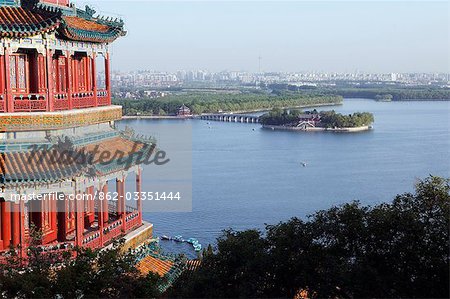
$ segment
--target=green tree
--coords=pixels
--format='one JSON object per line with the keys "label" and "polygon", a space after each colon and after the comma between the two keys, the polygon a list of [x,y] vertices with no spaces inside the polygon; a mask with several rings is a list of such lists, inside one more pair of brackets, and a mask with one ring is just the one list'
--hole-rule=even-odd
{"label": "green tree", "polygon": [[26,260],[19,258],[14,250],[8,255],[6,263],[1,265],[0,272],[0,294],[5,298],[145,298],[154,298],[161,295],[156,287],[165,281],[156,274],[151,273],[146,276],[141,275],[136,267],[136,257],[130,252],[123,252],[123,242],[117,242],[111,249],[97,250],[78,248],[61,253],[52,255],[42,252],[36,244],[31,244]]}
{"label": "green tree", "polygon": [[302,290],[308,290],[309,297],[327,298],[331,297],[370,298],[449,298],[449,262],[450,192],[449,179],[430,176],[416,184],[416,193],[407,193],[396,196],[392,203],[384,203],[371,207],[355,202],[317,212],[305,220],[296,218],[274,225],[267,225],[265,235],[253,230],[240,232],[225,231],[218,241],[217,250],[207,253],[201,266],[194,274],[183,278],[173,289],[173,296],[196,297],[273,297],[292,298]]}

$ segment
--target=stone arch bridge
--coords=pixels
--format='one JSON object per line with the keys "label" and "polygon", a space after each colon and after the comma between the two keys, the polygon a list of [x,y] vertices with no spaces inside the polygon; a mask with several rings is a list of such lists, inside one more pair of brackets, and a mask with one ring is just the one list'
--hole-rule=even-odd
{"label": "stone arch bridge", "polygon": [[259,116],[252,115],[238,114],[205,114],[198,117],[201,118],[199,119],[206,120],[215,121],[230,122],[251,123],[260,123]]}

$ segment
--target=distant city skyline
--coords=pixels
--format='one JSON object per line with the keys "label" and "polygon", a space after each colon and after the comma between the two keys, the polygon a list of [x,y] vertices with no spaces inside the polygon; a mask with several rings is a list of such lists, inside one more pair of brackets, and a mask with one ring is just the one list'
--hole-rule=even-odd
{"label": "distant city skyline", "polygon": [[[450,88],[450,83],[449,78],[450,74],[446,73],[377,73],[373,74],[363,73],[342,73],[296,72],[279,72],[259,73],[227,71],[215,72],[211,72],[204,70],[181,70],[174,72],[160,72],[152,70],[141,70],[137,71],[113,71],[111,77],[112,86],[116,88],[125,87],[135,88],[148,87],[166,88],[181,87],[191,84],[201,84],[197,86],[248,86],[257,87],[263,84],[288,84],[294,86],[335,86],[339,84],[359,86],[367,84],[372,85],[383,85],[408,87],[417,86],[425,86],[441,88]],[[102,77],[104,76],[99,76],[99,83],[103,84]]]}
{"label": "distant city skyline", "polygon": [[261,57],[261,71],[292,72],[311,71],[349,73],[450,73],[450,30],[449,1],[428,2],[372,1],[357,2],[325,1],[310,2],[302,1],[273,2],[247,1],[208,2],[202,1],[119,1],[115,0],[91,1],[77,1],[78,6],[88,4],[96,8],[101,1],[103,9],[97,12],[104,14],[123,17],[129,35],[118,40],[112,47],[112,69],[125,71],[148,69],[173,72],[182,69],[203,69],[216,72],[226,70],[257,72],[259,68],[259,57]]}

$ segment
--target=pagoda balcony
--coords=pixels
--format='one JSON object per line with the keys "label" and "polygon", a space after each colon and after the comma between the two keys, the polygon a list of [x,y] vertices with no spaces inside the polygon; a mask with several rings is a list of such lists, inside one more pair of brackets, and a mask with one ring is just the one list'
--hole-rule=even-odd
{"label": "pagoda balcony", "polygon": [[107,90],[98,90],[97,93],[97,100],[98,106],[106,106],[111,105],[111,99]]}
{"label": "pagoda balcony", "polygon": [[[95,105],[95,98],[93,92],[73,93],[70,101],[68,93],[59,93],[55,94],[54,109],[58,111],[63,110],[69,110],[71,106],[75,109],[84,108],[91,108],[97,106],[101,107],[103,106],[107,106],[111,105],[111,99],[107,90],[98,90],[97,93],[97,105]],[[2,111],[0,108],[0,112]]]}
{"label": "pagoda balcony", "polygon": [[139,226],[140,224],[139,213],[136,209],[134,212],[132,212],[126,216],[126,231],[129,231]]}
{"label": "pagoda balcony", "polygon": [[95,101],[94,92],[90,91],[86,92],[81,92],[73,93],[72,96],[72,106],[74,109],[95,107],[96,105]]}
{"label": "pagoda balcony", "polygon": [[47,111],[47,103],[46,94],[40,94],[33,93],[29,94],[13,94],[13,98],[14,110],[16,112],[34,112]]}
{"label": "pagoda balcony", "polygon": [[122,220],[120,219],[110,224],[106,227],[105,227],[103,232],[104,236],[104,240],[103,240],[105,244],[121,236],[123,233],[122,229],[123,225]]}
{"label": "pagoda balcony", "polygon": [[103,246],[102,242],[101,233],[100,231],[93,231],[84,236],[82,243],[83,246],[89,248],[93,248],[93,249],[102,247]]}
{"label": "pagoda balcony", "polygon": [[70,106],[69,105],[69,100],[68,93],[56,93],[54,99],[54,109],[58,111],[61,110],[68,110]]}

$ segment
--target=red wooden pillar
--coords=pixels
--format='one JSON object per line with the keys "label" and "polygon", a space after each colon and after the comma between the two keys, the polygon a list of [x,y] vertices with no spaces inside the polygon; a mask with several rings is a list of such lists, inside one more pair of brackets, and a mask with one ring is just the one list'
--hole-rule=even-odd
{"label": "red wooden pillar", "polygon": [[138,200],[137,204],[138,214],[139,212],[138,218],[139,224],[142,224],[142,199],[141,195],[142,189],[142,169],[139,167],[136,174],[136,191],[138,195]]}
{"label": "red wooden pillar", "polygon": [[118,195],[118,200],[117,209],[118,215],[122,220],[122,229],[125,233],[126,229],[126,213],[125,192],[125,178],[121,179],[123,180],[117,179],[116,182],[117,189]]}
{"label": "red wooden pillar", "polygon": [[98,105],[97,91],[98,89],[97,85],[96,68],[96,54],[95,51],[92,55],[92,60],[91,58],[92,66],[91,68],[92,72],[92,87],[94,95],[94,107],[97,107]]}
{"label": "red wooden pillar", "polygon": [[117,204],[116,209],[117,215],[118,217],[122,215],[123,209],[122,211],[122,206],[123,194],[121,181],[118,179],[116,179],[116,184],[117,200]]}
{"label": "red wooden pillar", "polygon": [[68,108],[70,111],[73,107],[72,98],[72,57],[70,53],[70,51],[66,51],[66,82],[67,90],[66,90],[68,98]]}
{"label": "red wooden pillar", "polygon": [[110,75],[111,77],[110,70],[110,55],[108,51],[105,55],[105,85],[107,92],[108,103],[110,106],[111,102],[111,86]]}
{"label": "red wooden pillar", "polygon": [[26,234],[26,222],[25,224],[26,219],[26,215],[27,211],[25,207],[25,203],[22,199],[19,204],[20,214],[20,245],[21,249],[20,254],[21,252],[21,257],[25,257],[26,255],[26,249],[28,245],[27,242],[28,242]]}
{"label": "red wooden pillar", "polygon": [[14,112],[14,105],[10,79],[10,51],[9,47],[5,47],[4,51],[4,55],[5,63],[4,62],[5,68],[5,91],[6,107],[6,111],[9,112]]}
{"label": "red wooden pillar", "polygon": [[54,111],[54,83],[53,76],[54,72],[53,67],[53,53],[51,49],[47,49],[47,54],[46,52],[47,60],[47,70],[46,75],[47,73],[47,87],[48,89],[47,94],[48,102],[48,106],[47,110],[50,111]]}
{"label": "red wooden pillar", "polygon": [[[76,241],[76,245],[81,247],[82,246],[84,231],[84,195],[83,198],[76,198],[75,201],[75,223]],[[76,195],[81,196],[84,194],[80,193]]]}
{"label": "red wooden pillar", "polygon": [[3,235],[1,227],[2,221],[1,205],[0,203],[0,250],[3,250]]}
{"label": "red wooden pillar", "polygon": [[1,225],[3,240],[3,247],[4,249],[8,249],[10,247],[11,243],[11,219],[10,206],[10,202],[2,201],[1,204],[1,211],[2,215],[1,219],[2,221]]}
{"label": "red wooden pillar", "polygon": [[126,219],[127,215],[126,204],[126,199],[125,182],[125,178],[124,178],[121,183],[122,187],[121,186],[122,194],[122,217],[123,231],[126,232]]}
{"label": "red wooden pillar", "polygon": [[103,207],[103,222],[106,224],[108,224],[109,220],[109,212],[108,193],[108,182],[105,182],[105,184],[102,189],[103,195],[103,199],[102,203]]}
{"label": "red wooden pillar", "polygon": [[64,195],[64,200],[60,201],[57,202],[58,206],[58,230],[57,237],[59,242],[65,242],[66,240],[68,223],[68,213],[67,213],[70,203],[67,195]]}
{"label": "red wooden pillar", "polygon": [[93,186],[86,188],[86,193],[88,196],[86,199],[85,203],[86,207],[85,214],[85,228],[90,228],[94,222],[95,220],[95,206],[94,191],[95,191]]}
{"label": "red wooden pillar", "polygon": [[[0,94],[4,95],[3,96],[3,100],[5,100],[5,94],[4,96],[5,90],[5,65],[4,60],[5,56],[4,55],[0,55]],[[3,111],[1,112],[7,112],[6,101],[5,104],[1,110]],[[3,46],[2,49],[3,50],[4,50]],[[0,238],[1,240],[1,236]]]}
{"label": "red wooden pillar", "polygon": [[57,194],[53,194],[52,192],[50,200],[50,206],[49,204],[50,209],[49,214],[51,223],[50,221],[50,224],[52,233],[50,234],[52,235],[51,238],[53,241],[57,239],[58,230],[57,223]]}
{"label": "red wooden pillar", "polygon": [[12,246],[16,248],[17,247],[19,246],[20,242],[20,211],[19,204],[15,203],[11,203],[12,207],[11,211],[12,215]]}
{"label": "red wooden pillar", "polygon": [[97,215],[99,232],[100,232],[100,246],[103,246],[103,236],[104,224],[103,215],[104,217],[103,208],[103,201],[100,200],[100,197],[98,197],[98,211]]}

